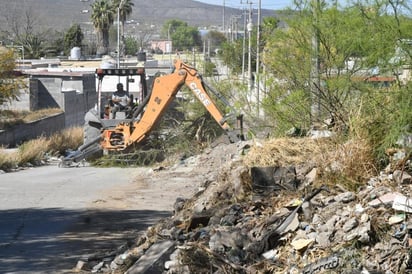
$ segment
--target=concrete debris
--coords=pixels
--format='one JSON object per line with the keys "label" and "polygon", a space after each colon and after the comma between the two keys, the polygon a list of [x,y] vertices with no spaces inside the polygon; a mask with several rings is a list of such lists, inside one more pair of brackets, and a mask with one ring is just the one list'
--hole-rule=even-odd
{"label": "concrete debris", "polygon": [[131,274],[152,273],[161,273],[164,268],[164,264],[163,263],[169,255],[173,252],[175,243],[169,240],[153,244],[147,251],[147,252],[138,259],[134,265],[125,272],[125,274]]}
{"label": "concrete debris", "polygon": [[291,244],[294,249],[298,251],[300,251],[306,248],[314,242],[314,239],[299,239],[297,240],[293,240]]}
{"label": "concrete debris", "polygon": [[[398,174],[389,174],[384,172],[366,182],[362,182],[360,187],[352,191],[334,183],[329,183],[327,187],[319,186],[319,169],[312,164],[305,168],[291,165],[264,167],[247,167],[235,155],[240,155],[242,148],[237,145],[231,153],[230,160],[220,166],[215,176],[210,174],[199,192],[189,199],[178,199],[174,207],[174,215],[162,221],[137,240],[136,245],[128,251],[136,262],[126,273],[305,273],[412,273],[411,247],[412,243],[412,223],[409,215],[412,211],[412,189],[406,179]],[[150,258],[146,266],[156,265],[156,272],[150,272],[147,267],[137,268],[145,257]],[[119,261],[118,256],[113,262]]]}
{"label": "concrete debris", "polygon": [[412,182],[412,176],[406,172],[404,171],[399,170],[395,170],[393,173],[393,177],[396,183],[399,184],[411,184]]}
{"label": "concrete debris", "polygon": [[412,199],[404,196],[402,195],[396,195],[393,201],[392,208],[396,210],[403,211],[408,213],[412,213]]}

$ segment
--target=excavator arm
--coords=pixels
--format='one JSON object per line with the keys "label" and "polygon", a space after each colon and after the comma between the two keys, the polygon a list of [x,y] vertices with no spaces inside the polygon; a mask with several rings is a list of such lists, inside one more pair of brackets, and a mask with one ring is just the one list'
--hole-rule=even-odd
{"label": "excavator arm", "polygon": [[[243,133],[238,133],[231,134],[233,129],[228,123],[226,118],[218,108],[205,88],[204,82],[196,69],[184,63],[180,60],[176,60],[173,73],[160,76],[154,79],[153,87],[151,92],[148,96],[147,102],[143,104],[144,109],[138,117],[134,117],[133,121],[125,121],[120,123],[113,129],[107,129],[103,130],[101,145],[104,150],[123,150],[132,145],[140,142],[145,139],[162,116],[171,102],[175,99],[176,95],[184,84],[188,87],[216,121],[228,134],[232,142],[243,138]],[[238,122],[242,126],[241,116],[238,116]]]}

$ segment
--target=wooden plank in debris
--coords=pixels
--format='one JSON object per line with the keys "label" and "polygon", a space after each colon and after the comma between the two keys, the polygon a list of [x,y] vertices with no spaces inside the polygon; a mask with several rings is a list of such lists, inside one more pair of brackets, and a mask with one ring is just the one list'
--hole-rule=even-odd
{"label": "wooden plank in debris", "polygon": [[173,241],[164,241],[157,243],[153,244],[139,260],[130,268],[124,274],[147,274],[162,273],[164,270],[164,263],[169,257],[174,250],[175,245]]}

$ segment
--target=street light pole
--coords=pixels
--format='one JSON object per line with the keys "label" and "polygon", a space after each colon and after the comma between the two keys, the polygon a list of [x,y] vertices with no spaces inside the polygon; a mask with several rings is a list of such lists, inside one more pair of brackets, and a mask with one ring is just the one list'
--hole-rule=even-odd
{"label": "street light pole", "polygon": [[123,6],[124,2],[124,0],[122,0],[119,4],[117,11],[117,68],[120,68],[120,11]]}

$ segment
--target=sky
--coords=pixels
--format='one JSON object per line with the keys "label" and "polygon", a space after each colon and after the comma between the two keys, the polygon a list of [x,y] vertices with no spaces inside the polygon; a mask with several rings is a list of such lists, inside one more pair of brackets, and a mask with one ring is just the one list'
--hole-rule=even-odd
{"label": "sky", "polygon": [[[226,7],[243,8],[246,4],[247,8],[250,5],[246,3],[252,3],[252,7],[257,8],[258,8],[259,0],[195,0],[197,1],[209,4],[224,6],[223,5],[224,2]],[[287,7],[292,5],[292,0],[260,0],[261,2],[261,8],[264,9],[271,9],[276,10],[283,9]],[[240,3],[243,2],[243,4]]]}

